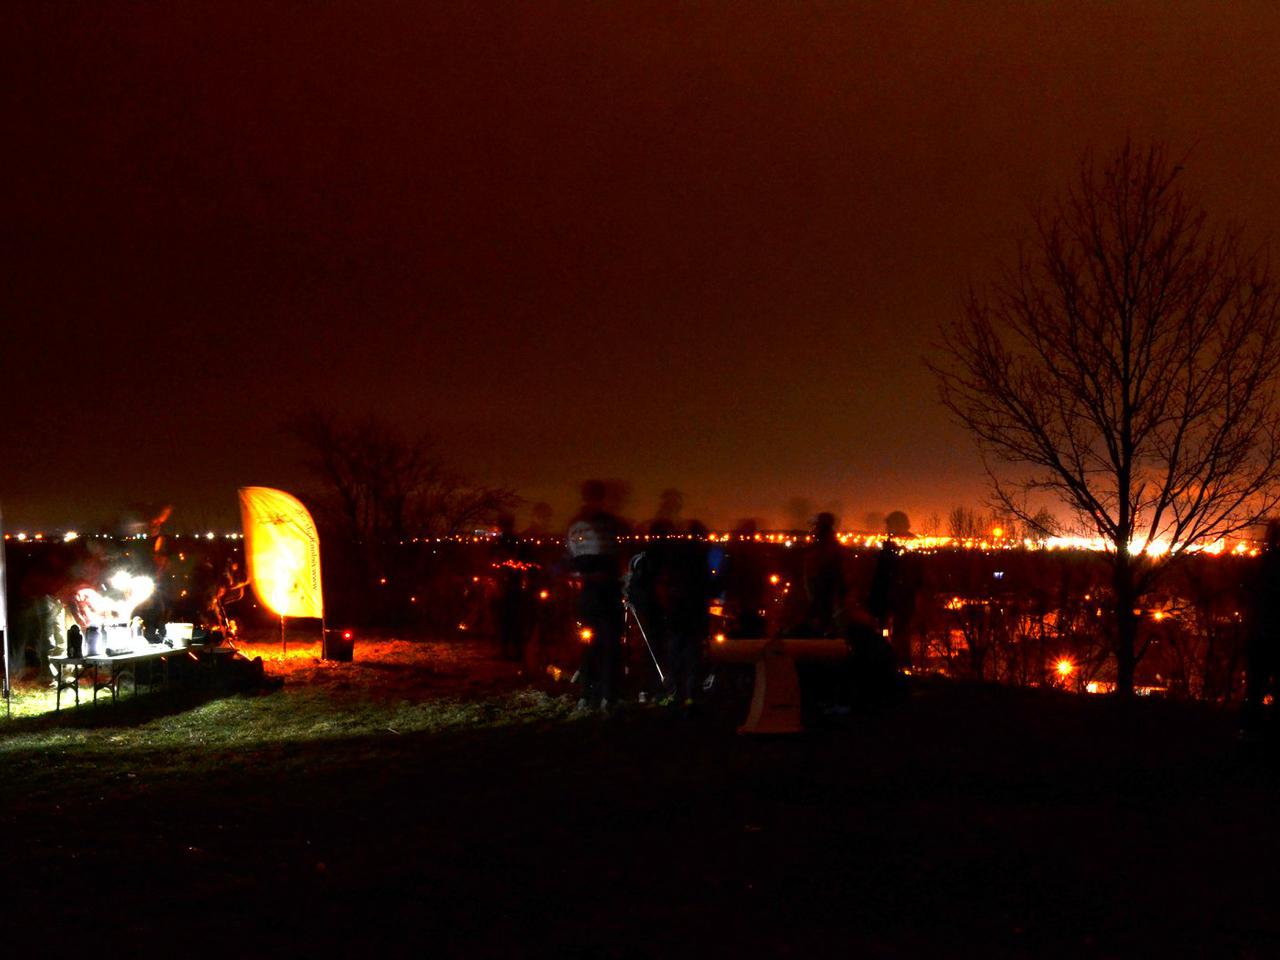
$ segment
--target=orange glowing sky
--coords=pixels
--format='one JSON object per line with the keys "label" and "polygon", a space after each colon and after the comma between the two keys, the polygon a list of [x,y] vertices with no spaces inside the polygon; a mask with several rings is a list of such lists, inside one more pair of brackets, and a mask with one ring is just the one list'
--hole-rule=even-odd
{"label": "orange glowing sky", "polygon": [[1025,223],[1028,203],[1064,178],[1086,146],[1110,147],[1130,132],[1193,147],[1187,175],[1213,209],[1245,218],[1261,236],[1280,224],[1280,16],[1264,5],[1101,3],[854,4],[832,9],[779,3],[665,4],[108,3],[8,4],[0,15],[8,160],[6,223],[0,498],[15,525],[93,522],[134,501],[173,502],[182,517],[234,518],[236,485],[299,485],[295,453],[282,447],[278,423],[305,402],[384,413],[409,428],[433,426],[467,469],[569,511],[577,479],[596,474],[630,479],[635,516],[650,513],[661,487],[684,489],[688,512],[719,526],[746,514],[786,523],[792,498],[839,510],[854,526],[865,512],[904,508],[915,517],[979,498],[983,477],[966,438],[945,419],[921,362],[936,323],[952,314],[969,280],[989,277]]}

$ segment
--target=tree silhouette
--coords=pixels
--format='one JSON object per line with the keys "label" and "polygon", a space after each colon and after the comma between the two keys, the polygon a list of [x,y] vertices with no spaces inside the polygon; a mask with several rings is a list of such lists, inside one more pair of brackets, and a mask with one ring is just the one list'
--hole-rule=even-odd
{"label": "tree silhouette", "polygon": [[1250,527],[1275,506],[1280,443],[1275,381],[1280,358],[1276,291],[1261,253],[1245,249],[1238,226],[1211,228],[1206,212],[1182,189],[1181,168],[1162,145],[1126,145],[1100,165],[1086,157],[1072,186],[1035,216],[1033,238],[1001,280],[982,291],[972,290],[959,319],[943,329],[943,359],[933,365],[943,401],[976,438],[986,459],[995,497],[1004,510],[1031,526],[1037,519],[1027,503],[1049,496],[1073,510],[1078,526],[1105,540],[1111,560],[1113,624],[1118,693],[1131,693],[1138,656],[1139,603],[1172,557]]}
{"label": "tree silhouette", "polygon": [[980,536],[985,532],[983,521],[973,509],[959,505],[952,507],[948,514],[947,525],[948,535],[954,538],[963,539],[972,539]]}
{"label": "tree silhouette", "polygon": [[499,513],[511,509],[519,499],[512,491],[474,483],[451,467],[428,434],[410,436],[384,420],[372,416],[352,422],[326,412],[311,409],[288,426],[308,454],[307,467],[327,485],[329,498],[323,505],[353,542],[370,544],[391,543],[410,536],[438,536],[467,532],[475,526],[492,522]]}

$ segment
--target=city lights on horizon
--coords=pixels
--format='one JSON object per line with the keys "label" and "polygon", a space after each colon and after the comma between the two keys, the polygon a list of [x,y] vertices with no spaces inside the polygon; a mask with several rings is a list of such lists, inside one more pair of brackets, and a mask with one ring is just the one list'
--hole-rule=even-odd
{"label": "city lights on horizon", "polygon": [[[852,549],[879,549],[890,541],[900,550],[925,553],[943,550],[1010,551],[1072,551],[1110,553],[1112,545],[1101,537],[1057,536],[1041,538],[1003,536],[1004,529],[996,526],[988,536],[960,537],[937,535],[895,536],[854,531],[836,533],[839,544]],[[157,539],[244,540],[241,532],[214,532],[159,534],[142,533],[114,534],[98,533],[86,534],[71,529],[48,535],[44,531],[4,533],[4,541],[68,543],[85,539],[140,541]],[[747,534],[713,531],[699,538],[708,543],[736,543],[751,542],[791,548],[813,543],[813,535],[791,531],[781,531]],[[1261,553],[1259,542],[1249,538],[1221,539],[1211,542],[1190,545],[1181,552],[1255,557]],[[496,538],[497,531],[479,530],[469,534],[407,538],[397,541],[402,546],[421,544],[485,544]],[[1156,558],[1168,555],[1172,546],[1166,539],[1154,538],[1148,543],[1144,538],[1137,538],[1130,543],[1129,553]],[[665,535],[633,534],[619,538],[626,542],[648,542],[658,539],[695,540],[693,533]],[[527,534],[521,540],[538,546],[562,542],[563,537],[555,534]]]}

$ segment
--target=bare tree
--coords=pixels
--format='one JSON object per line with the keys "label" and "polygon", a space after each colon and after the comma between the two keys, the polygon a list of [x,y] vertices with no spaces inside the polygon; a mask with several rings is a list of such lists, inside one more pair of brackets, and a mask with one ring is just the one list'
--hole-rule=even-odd
{"label": "bare tree", "polygon": [[948,533],[951,537],[959,539],[971,539],[981,536],[984,531],[984,525],[982,520],[973,509],[959,505],[952,507],[948,514],[947,527]]}
{"label": "bare tree", "polygon": [[429,435],[407,436],[383,420],[371,416],[353,423],[314,409],[297,418],[289,428],[308,453],[307,466],[326,484],[332,497],[330,509],[352,542],[374,545],[392,543],[411,536],[438,536],[458,533],[482,523],[491,522],[500,511],[510,509],[518,499],[512,491],[473,483],[448,465]]}
{"label": "bare tree", "polygon": [[944,360],[933,365],[943,401],[976,438],[984,452],[996,499],[1009,512],[1031,523],[1026,504],[1033,499],[1056,498],[1073,511],[1080,527],[1104,539],[1111,559],[1117,692],[1130,694],[1137,660],[1138,606],[1169,558],[1247,528],[1276,505],[1280,443],[1276,377],[1280,356],[1277,298],[1264,256],[1245,248],[1238,226],[1215,227],[1182,187],[1181,168],[1164,147],[1126,145],[1101,165],[1087,158],[1068,190],[1036,215],[1033,238],[1004,277],[984,291],[971,291],[960,319],[943,329]]}

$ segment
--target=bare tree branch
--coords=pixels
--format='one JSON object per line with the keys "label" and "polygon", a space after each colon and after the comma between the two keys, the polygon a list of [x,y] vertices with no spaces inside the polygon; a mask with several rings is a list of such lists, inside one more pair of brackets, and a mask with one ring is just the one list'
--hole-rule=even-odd
{"label": "bare tree branch", "polygon": [[1244,250],[1239,226],[1211,227],[1206,213],[1183,191],[1180,164],[1161,146],[1127,144],[1102,164],[1087,156],[1073,185],[1034,216],[1033,241],[1021,249],[1014,267],[983,291],[971,291],[959,318],[941,330],[941,361],[932,364],[943,402],[975,437],[985,456],[996,500],[1025,524],[1033,518],[1032,495],[1054,499],[1073,511],[1081,527],[1108,542],[1112,556],[1118,690],[1130,689],[1137,655],[1135,607],[1171,558],[1245,530],[1280,503],[1280,415],[1276,383],[1280,367],[1280,308],[1263,252]]}

